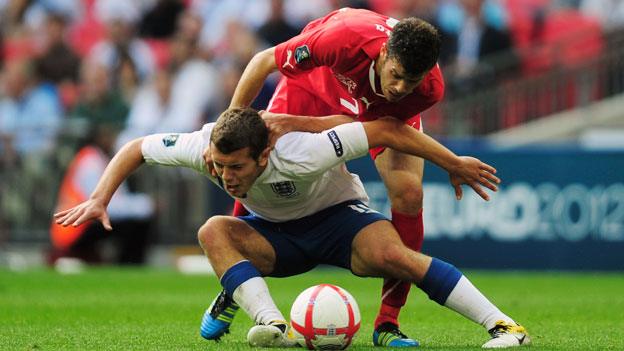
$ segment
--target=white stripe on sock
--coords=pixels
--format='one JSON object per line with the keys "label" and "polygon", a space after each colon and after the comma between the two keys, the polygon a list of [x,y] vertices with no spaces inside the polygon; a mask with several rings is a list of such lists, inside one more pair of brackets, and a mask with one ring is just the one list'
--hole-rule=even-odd
{"label": "white stripe on sock", "polygon": [[396,283],[383,294],[381,300],[383,301],[402,281],[398,280],[397,280]]}

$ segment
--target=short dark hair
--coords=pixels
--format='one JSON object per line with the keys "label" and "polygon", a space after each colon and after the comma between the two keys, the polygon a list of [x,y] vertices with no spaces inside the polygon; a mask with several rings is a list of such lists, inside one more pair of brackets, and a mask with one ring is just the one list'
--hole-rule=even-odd
{"label": "short dark hair", "polygon": [[424,20],[414,17],[408,17],[398,22],[394,27],[390,35],[387,46],[389,57],[397,59],[403,67],[408,75],[414,76],[428,71],[433,68],[439,58],[441,42],[441,38],[439,33],[436,28]]}
{"label": "short dark hair", "polygon": [[250,156],[257,161],[261,153],[268,145],[268,130],[263,120],[255,109],[247,108],[233,108],[225,111],[220,115],[211,133],[211,141],[219,151],[225,154],[229,154],[238,150],[248,147],[250,148]]}

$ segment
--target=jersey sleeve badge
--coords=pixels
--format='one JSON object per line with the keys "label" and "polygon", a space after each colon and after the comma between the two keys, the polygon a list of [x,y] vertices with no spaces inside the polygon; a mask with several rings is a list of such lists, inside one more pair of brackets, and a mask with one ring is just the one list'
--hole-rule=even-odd
{"label": "jersey sleeve badge", "polygon": [[298,64],[307,59],[310,58],[310,53],[309,49],[307,45],[302,45],[304,46],[297,47],[295,50],[295,60],[297,64]]}
{"label": "jersey sleeve badge", "polygon": [[162,140],[162,141],[165,147],[171,147],[175,145],[179,137],[179,134],[172,134],[165,136]]}

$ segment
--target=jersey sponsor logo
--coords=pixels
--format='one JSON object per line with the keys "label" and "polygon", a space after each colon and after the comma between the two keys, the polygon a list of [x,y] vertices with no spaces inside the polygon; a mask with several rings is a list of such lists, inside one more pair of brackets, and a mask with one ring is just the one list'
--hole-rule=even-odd
{"label": "jersey sponsor logo", "polygon": [[179,137],[179,134],[170,134],[163,138],[162,140],[165,147],[171,147],[175,145]]}
{"label": "jersey sponsor logo", "polygon": [[359,114],[359,106],[357,100],[354,98],[352,98],[353,102],[352,104],[350,101],[340,98],[340,102],[342,106],[343,106],[356,115]]}
{"label": "jersey sponsor logo", "polygon": [[292,50],[287,50],[287,56],[286,61],[282,66],[282,68],[285,68],[289,66],[289,67],[294,69],[294,67],[290,62],[290,61],[292,58]]}
{"label": "jersey sponsor logo", "polygon": [[352,94],[353,92],[357,87],[357,83],[350,78],[343,75],[339,73],[336,73],[335,76],[341,83],[345,85],[349,93]]}
{"label": "jersey sponsor logo", "polygon": [[343,147],[341,142],[337,134],[333,129],[332,131],[331,131],[327,134],[333,146],[337,157],[341,157],[344,153]]}
{"label": "jersey sponsor logo", "polygon": [[295,183],[292,181],[284,181],[282,182],[270,183],[272,189],[274,193],[281,197],[290,197],[298,195],[298,194]]}
{"label": "jersey sponsor logo", "polygon": [[309,49],[307,45],[306,45],[301,46],[296,48],[294,53],[295,57],[295,62],[298,64],[307,59],[310,58],[310,53]]}

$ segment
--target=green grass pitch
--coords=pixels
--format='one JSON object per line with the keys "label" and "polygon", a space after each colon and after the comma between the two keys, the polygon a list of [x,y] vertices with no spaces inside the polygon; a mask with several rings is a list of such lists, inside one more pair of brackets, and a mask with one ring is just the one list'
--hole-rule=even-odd
{"label": "green grass pitch", "polygon": [[[244,339],[252,321],[243,313],[238,313],[231,332],[218,343],[202,340],[198,332],[201,315],[219,288],[217,278],[208,276],[186,276],[172,271],[149,269],[98,268],[75,275],[62,275],[50,270],[15,272],[0,270],[0,350],[251,350]],[[624,350],[624,274],[521,273],[515,272],[467,272],[468,277],[503,310],[525,325],[533,338],[532,350]],[[429,300],[415,287],[401,316],[402,330],[421,341],[422,349],[443,350],[477,350],[488,337],[482,328]],[[299,292],[312,285],[325,282],[340,285],[352,293],[358,301],[362,315],[362,326],[351,350],[380,350],[371,346],[372,323],[378,307],[380,280],[357,278],[344,271],[318,269],[305,275],[284,279],[268,279],[271,291],[280,309],[287,315],[292,302]]]}

